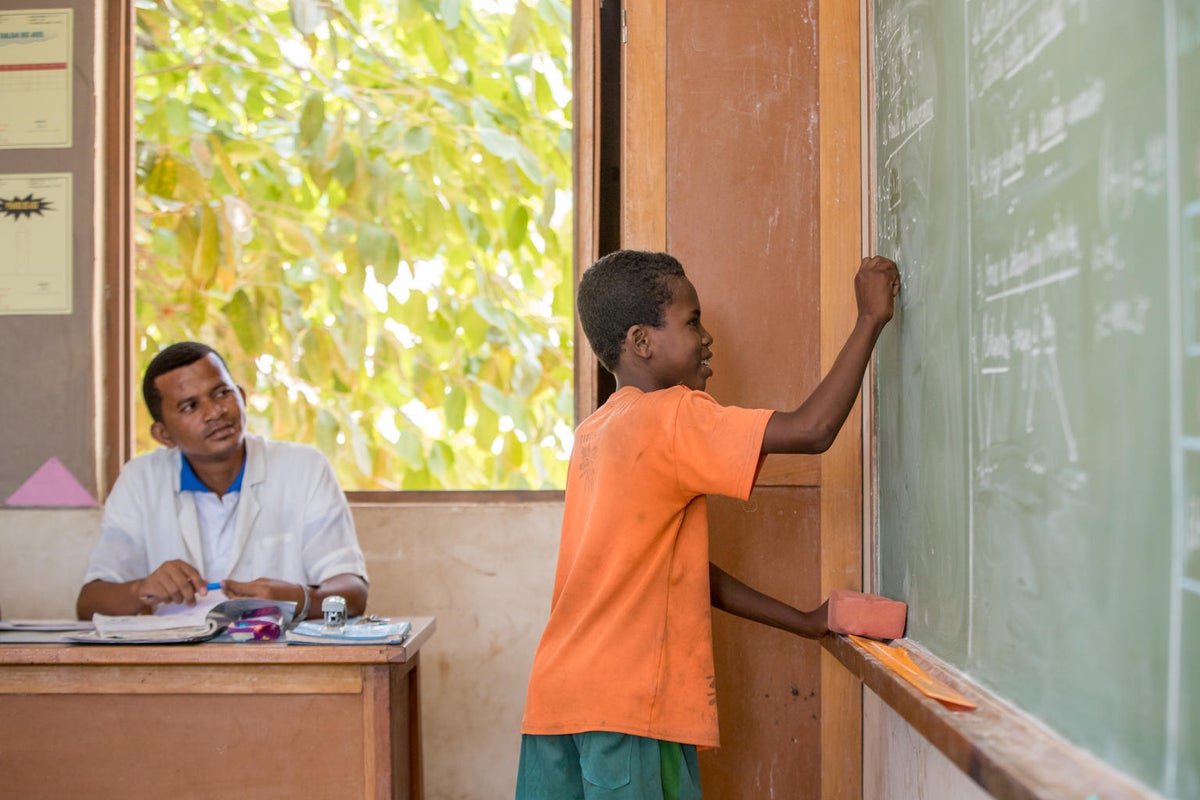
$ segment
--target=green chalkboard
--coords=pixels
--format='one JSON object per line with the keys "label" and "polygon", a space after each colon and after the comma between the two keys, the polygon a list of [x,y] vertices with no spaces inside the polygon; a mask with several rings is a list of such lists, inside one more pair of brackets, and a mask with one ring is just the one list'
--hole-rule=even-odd
{"label": "green chalkboard", "polygon": [[943,0],[876,0],[873,9],[876,250],[899,263],[904,287],[895,318],[879,343],[876,405],[879,585],[883,593],[909,602],[909,637],[1080,746],[1160,792],[1177,797],[1200,797],[1200,0]]}

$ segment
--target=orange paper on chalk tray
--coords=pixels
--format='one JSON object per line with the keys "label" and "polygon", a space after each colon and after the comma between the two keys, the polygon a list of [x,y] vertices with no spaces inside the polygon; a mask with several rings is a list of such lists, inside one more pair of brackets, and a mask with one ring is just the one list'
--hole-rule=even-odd
{"label": "orange paper on chalk tray", "polygon": [[975,709],[977,705],[945,684],[931,677],[918,666],[904,649],[854,635],[849,635],[850,639],[882,662],[887,667],[906,680],[927,696],[956,709],[969,710]]}

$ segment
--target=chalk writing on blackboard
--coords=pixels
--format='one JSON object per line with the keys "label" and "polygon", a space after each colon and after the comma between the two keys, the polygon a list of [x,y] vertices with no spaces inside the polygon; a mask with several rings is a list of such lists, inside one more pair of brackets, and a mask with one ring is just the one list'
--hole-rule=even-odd
{"label": "chalk writing on blackboard", "polygon": [[[1071,739],[1164,792],[1200,796],[1200,589],[1200,93],[1200,0],[1102,4],[1091,0],[874,0],[876,249],[897,259],[904,288],[894,323],[880,340],[876,406],[880,588],[909,602],[909,635]],[[1138,630],[1137,648],[1099,652],[1116,628]]]}

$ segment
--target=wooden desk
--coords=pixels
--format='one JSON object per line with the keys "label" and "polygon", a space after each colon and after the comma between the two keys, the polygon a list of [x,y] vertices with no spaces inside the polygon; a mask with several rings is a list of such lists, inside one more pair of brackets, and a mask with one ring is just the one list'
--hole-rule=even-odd
{"label": "wooden desk", "polygon": [[214,798],[301,798],[305,800],[359,798],[422,798],[422,775],[418,651],[435,629],[434,618],[413,618],[414,632],[405,646],[301,646],[272,643],[165,645],[0,644],[0,795],[25,798]]}

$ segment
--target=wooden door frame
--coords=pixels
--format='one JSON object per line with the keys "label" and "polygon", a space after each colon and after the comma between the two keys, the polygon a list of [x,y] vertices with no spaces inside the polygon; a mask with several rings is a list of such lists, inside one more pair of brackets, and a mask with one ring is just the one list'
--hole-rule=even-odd
{"label": "wooden door frame", "polygon": [[98,416],[102,429],[97,438],[104,454],[98,460],[101,500],[109,492],[123,464],[133,455],[136,396],[132,377],[135,360],[132,335],[134,306],[132,266],[132,238],[134,189],[133,62],[135,12],[132,0],[111,0],[101,9],[102,36],[102,118],[99,123],[102,159],[97,165],[97,179],[105,205],[98,216],[103,226],[103,293],[101,298],[103,370]]}
{"label": "wooden door frame", "polygon": [[[820,222],[821,302],[821,374],[827,373],[854,324],[857,312],[854,294],[845,290],[863,255],[863,220],[862,5],[841,0],[818,0]],[[860,398],[832,448],[821,456],[820,540],[821,544],[821,597],[838,588],[861,589],[864,533],[863,494],[863,408],[869,406],[869,382],[865,382]],[[827,651],[821,651],[821,798],[862,798],[862,684]]]}
{"label": "wooden door frame", "polygon": [[[600,209],[601,129],[602,116],[600,83],[601,65],[601,0],[572,0],[573,28],[573,191],[575,202],[573,230],[574,282],[576,286],[583,270],[599,256]],[[601,383],[600,366],[592,353],[576,315],[574,356],[576,425],[597,409]]]}

